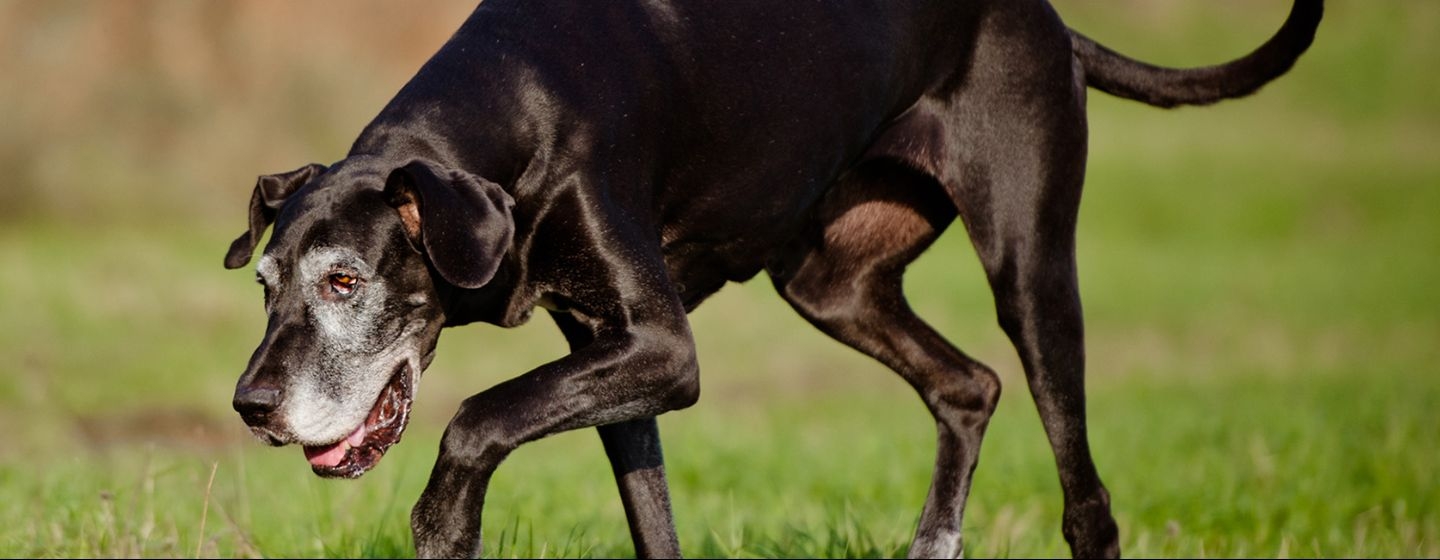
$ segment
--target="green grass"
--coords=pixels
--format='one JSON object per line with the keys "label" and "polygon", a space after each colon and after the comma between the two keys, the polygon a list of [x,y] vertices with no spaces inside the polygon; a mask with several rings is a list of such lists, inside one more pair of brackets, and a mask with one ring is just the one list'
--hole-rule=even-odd
{"label": "green grass", "polygon": [[[1348,374],[1321,373],[1301,379],[1274,379],[1259,371],[1250,379],[1126,380],[1124,384],[1098,382],[1091,395],[1095,451],[1114,495],[1127,553],[1140,556],[1271,556],[1435,556],[1439,525],[1433,473],[1440,465],[1432,452],[1440,443],[1429,413],[1440,392],[1435,381],[1407,382],[1379,371]],[[1,543],[11,554],[188,556],[200,545],[205,555],[329,556],[388,556],[409,554],[407,514],[434,456],[436,423],[425,422],[373,472],[359,483],[321,481],[308,475],[297,450],[269,450],[242,443],[192,450],[132,445],[45,459],[43,471],[6,466],[4,478],[24,482],[0,510],[9,518]],[[892,556],[902,553],[925,489],[931,450],[930,424],[906,390],[877,383],[871,391],[837,390],[790,407],[725,400],[664,418],[678,527],[687,554],[709,556]],[[485,525],[489,553],[496,557],[629,555],[622,515],[596,437],[572,432],[520,449],[495,477]],[[975,556],[1053,556],[1066,552],[1058,536],[1058,488],[1037,421],[1022,391],[1011,391],[991,427],[967,518],[969,549]],[[203,544],[198,532],[211,464],[218,464]]]}
{"label": "green grass", "polygon": [[[1090,420],[1094,454],[1112,496],[1127,556],[1440,556],[1440,420],[1440,219],[1440,82],[1416,73],[1440,65],[1440,3],[1332,1],[1318,42],[1294,72],[1249,101],[1166,113],[1096,95],[1090,101],[1092,154],[1078,242],[1087,320]],[[409,556],[408,513],[435,459],[439,434],[461,398],[564,353],[564,343],[544,319],[512,331],[477,325],[447,332],[420,389],[411,429],[374,472],[357,482],[324,481],[311,475],[298,448],[265,448],[248,437],[228,405],[233,384],[264,328],[259,293],[248,272],[223,271],[220,253],[243,226],[244,177],[262,170],[225,167],[215,177],[186,175],[221,161],[215,154],[156,176],[90,174],[88,186],[66,185],[39,195],[44,211],[0,210],[0,538],[0,554],[11,556]],[[891,373],[809,328],[760,280],[726,289],[692,316],[703,370],[701,403],[660,419],[681,547],[691,557],[862,557],[903,555],[925,494],[934,453],[934,427],[914,393]],[[911,270],[907,285],[916,308],[959,346],[1000,371],[1006,389],[984,445],[964,526],[969,556],[1035,557],[1067,554],[1059,529],[1060,493],[1052,457],[972,251],[957,227]],[[518,449],[494,477],[484,519],[487,556],[630,556],[625,519],[598,438],[584,430],[556,436]],[[1284,2],[1181,2],[1182,8],[1134,9],[1150,2],[1121,2],[1122,11],[1071,1],[1059,6],[1073,24],[1123,52],[1169,64],[1205,64],[1238,54],[1264,37],[1281,17]],[[297,153],[295,163],[339,155],[350,132],[317,120],[318,154]],[[136,184],[153,184],[168,200],[154,207],[124,194]],[[42,166],[28,177],[86,177],[84,166],[58,171]],[[145,168],[142,161],[99,161],[100,170]],[[89,188],[103,203],[67,200]],[[199,135],[182,139],[207,155]],[[327,98],[309,91],[297,104]]]}

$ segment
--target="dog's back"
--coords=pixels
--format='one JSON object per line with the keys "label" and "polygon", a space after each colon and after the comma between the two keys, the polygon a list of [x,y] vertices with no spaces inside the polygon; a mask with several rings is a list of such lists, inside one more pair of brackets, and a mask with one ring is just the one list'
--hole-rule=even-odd
{"label": "dog's back", "polygon": [[[542,3],[490,0],[481,5],[450,41],[432,58],[358,139],[352,153],[391,153],[401,150],[432,158],[441,142],[494,148],[450,155],[502,185],[520,181],[518,169],[529,173],[524,182],[555,185],[555,175],[579,167],[600,171],[613,184],[599,185],[620,203],[646,215],[659,232],[674,276],[683,276],[690,307],[727,281],[745,280],[760,271],[776,246],[795,232],[806,213],[839,174],[870,154],[922,157],[942,151],[933,130],[889,129],[921,97],[948,99],[965,87],[982,40],[1008,51],[1009,63],[1033,73],[1051,73],[1045,66],[1068,68],[1068,35],[1049,5],[1041,1],[969,2],[740,3],[722,2],[680,3],[658,2]],[[981,26],[985,18],[1015,22],[1021,30]],[[1049,58],[1046,64],[1016,63],[1016,57]],[[528,191],[516,189],[521,207]],[[426,124],[396,128],[395,122]]]}

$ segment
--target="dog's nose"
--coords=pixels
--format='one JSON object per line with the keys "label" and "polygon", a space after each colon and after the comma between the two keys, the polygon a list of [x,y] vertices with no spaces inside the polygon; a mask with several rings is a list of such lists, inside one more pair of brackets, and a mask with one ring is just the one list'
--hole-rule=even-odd
{"label": "dog's nose", "polygon": [[231,406],[240,414],[247,425],[256,426],[263,424],[268,420],[268,415],[277,409],[282,401],[283,393],[281,389],[273,386],[262,384],[237,387]]}

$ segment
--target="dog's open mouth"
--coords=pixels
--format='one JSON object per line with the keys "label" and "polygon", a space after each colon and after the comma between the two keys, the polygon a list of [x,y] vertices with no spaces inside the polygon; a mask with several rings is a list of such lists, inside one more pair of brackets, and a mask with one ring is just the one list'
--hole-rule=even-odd
{"label": "dog's open mouth", "polygon": [[375,466],[390,446],[398,443],[407,424],[414,394],[414,372],[408,364],[399,368],[391,381],[381,392],[368,416],[353,432],[343,439],[330,445],[304,447],[304,453],[316,474],[323,477],[357,478]]}

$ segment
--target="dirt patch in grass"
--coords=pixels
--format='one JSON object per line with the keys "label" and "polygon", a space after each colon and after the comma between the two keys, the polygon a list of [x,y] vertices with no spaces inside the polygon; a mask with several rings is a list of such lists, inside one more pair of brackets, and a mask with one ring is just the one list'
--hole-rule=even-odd
{"label": "dirt patch in grass", "polygon": [[199,409],[178,407],[174,408],[152,408],[76,416],[73,421],[73,429],[76,439],[89,450],[98,451],[147,445],[172,449],[207,450],[228,447],[249,438],[237,422],[224,422]]}

